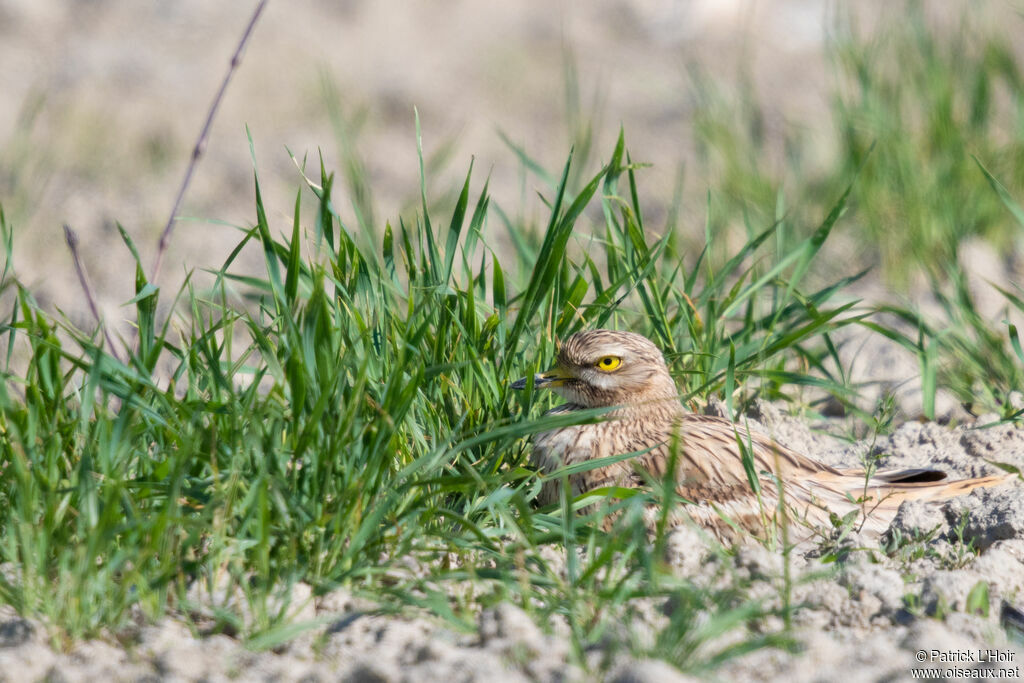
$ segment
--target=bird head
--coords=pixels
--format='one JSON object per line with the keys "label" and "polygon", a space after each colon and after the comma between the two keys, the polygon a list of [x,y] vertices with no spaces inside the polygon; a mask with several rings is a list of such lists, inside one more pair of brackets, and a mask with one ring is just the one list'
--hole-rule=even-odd
{"label": "bird head", "polygon": [[[637,405],[653,401],[677,398],[677,390],[660,350],[648,339],[636,333],[599,329],[574,333],[559,348],[555,367],[534,376],[534,386],[538,388],[550,388],[567,400],[584,407],[599,407]],[[512,387],[518,389],[526,388],[527,377],[513,383]]]}

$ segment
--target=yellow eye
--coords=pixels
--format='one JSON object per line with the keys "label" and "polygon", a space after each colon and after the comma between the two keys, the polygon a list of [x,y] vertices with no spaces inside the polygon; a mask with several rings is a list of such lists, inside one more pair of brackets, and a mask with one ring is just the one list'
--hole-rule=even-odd
{"label": "yellow eye", "polygon": [[601,358],[595,366],[602,371],[610,372],[616,370],[621,364],[621,360],[619,357],[611,356]]}

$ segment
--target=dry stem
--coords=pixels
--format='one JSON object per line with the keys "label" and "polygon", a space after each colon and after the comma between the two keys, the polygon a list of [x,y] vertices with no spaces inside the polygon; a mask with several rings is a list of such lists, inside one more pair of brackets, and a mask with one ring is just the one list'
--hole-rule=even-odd
{"label": "dry stem", "polygon": [[193,149],[190,161],[166,225],[160,237],[158,248],[149,282],[158,282],[163,259],[169,244],[179,208],[198,162],[204,151],[211,126],[229,83],[241,60],[241,54],[268,0],[260,0],[255,9],[230,61],[229,68],[211,105],[205,122]]}
{"label": "dry stem", "polygon": [[104,323],[99,310],[78,251],[78,235],[65,223],[63,227],[66,241],[71,252],[78,277],[84,292],[90,309],[104,337],[110,353],[113,357],[123,363],[124,361],[120,356],[118,349]]}

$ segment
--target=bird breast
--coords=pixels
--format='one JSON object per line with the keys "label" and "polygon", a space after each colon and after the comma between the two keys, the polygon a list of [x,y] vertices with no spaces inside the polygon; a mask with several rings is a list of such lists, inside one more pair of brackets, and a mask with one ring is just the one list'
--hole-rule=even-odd
{"label": "bird breast", "polygon": [[563,466],[572,465],[594,458],[603,457],[606,444],[606,423],[599,424],[578,425],[557,429],[536,436],[532,459],[534,465],[544,473],[548,474]]}
{"label": "bird breast", "polygon": [[[549,474],[562,467],[574,465],[591,460],[630,453],[664,449],[673,425],[672,420],[660,419],[653,420],[626,415],[612,418],[600,423],[570,426],[542,433],[535,437],[531,461],[542,473]],[[636,473],[632,457],[571,475],[569,479],[573,496],[602,486],[636,486],[642,482]],[[542,505],[557,502],[559,492],[559,481],[547,481],[538,499]],[[568,412],[563,405],[551,412]]]}

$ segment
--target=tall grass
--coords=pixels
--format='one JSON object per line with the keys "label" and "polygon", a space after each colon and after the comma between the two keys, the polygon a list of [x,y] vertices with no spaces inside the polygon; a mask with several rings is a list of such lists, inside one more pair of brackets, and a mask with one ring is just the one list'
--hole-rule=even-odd
{"label": "tall grass", "polygon": [[999,176],[1016,188],[1024,184],[1024,101],[1019,97],[1024,81],[1013,47],[1011,29],[1005,35],[982,23],[968,10],[944,23],[930,14],[926,3],[906,2],[904,17],[865,36],[851,17],[841,27],[832,51],[841,77],[833,109],[840,156],[850,168],[861,164],[869,145],[876,148],[878,157],[864,169],[859,218],[887,273],[901,282],[913,268],[942,270],[956,259],[958,244],[970,236],[984,236],[1004,248],[1012,244],[1015,227],[971,159],[972,155],[983,160]]}
{"label": "tall grass", "polygon": [[[976,303],[977,293],[969,286],[967,274],[957,261],[945,266],[944,271],[936,268],[929,275],[930,293],[941,312],[939,316],[922,314],[920,310],[903,305],[885,305],[876,307],[881,312],[894,315],[903,325],[889,325],[870,322],[865,324],[914,352],[920,358],[925,416],[934,420],[936,391],[941,386],[959,398],[965,408],[975,413],[995,412],[1001,421],[1020,421],[1024,414],[1024,404],[1020,392],[1024,382],[1024,352],[1018,328],[1020,317],[1024,312],[1024,295],[1019,284],[987,281],[1005,300],[1001,318],[992,321],[981,314]],[[993,196],[1003,204],[1009,216],[1024,230],[1024,210],[1001,183],[979,161],[977,168],[991,186]]]}
{"label": "tall grass", "polygon": [[[993,7],[964,8],[903,0],[881,13],[854,4],[837,9],[825,47],[830,77],[824,94],[828,107],[803,119],[782,117],[778,109],[787,110],[759,89],[743,63],[734,90],[708,77],[700,67],[693,67],[694,122],[700,178],[710,178],[722,197],[721,225],[742,225],[748,215],[761,222],[772,220],[781,204],[789,207],[787,214],[808,223],[807,216],[825,210],[855,170],[863,168],[852,205],[857,210],[850,244],[840,255],[825,255],[843,263],[879,265],[882,278],[900,290],[932,272],[944,280],[946,267],[955,261],[959,244],[969,237],[983,237],[1006,251],[1015,245],[1018,228],[971,159],[975,156],[1013,191],[1024,186],[1024,79],[1014,41],[1022,20],[1011,12],[1004,17]],[[1005,20],[1003,25],[993,25],[993,14]]]}
{"label": "tall grass", "polygon": [[[1004,25],[993,25],[994,8],[951,8],[908,0],[886,10],[899,21],[880,20],[872,10],[850,5],[838,11],[826,48],[832,70],[828,110],[813,120],[778,120],[750,78],[741,74],[739,91],[731,92],[694,69],[695,124],[700,174],[712,178],[721,195],[712,227],[728,232],[730,225],[743,225],[751,236],[750,222],[785,221],[777,236],[779,254],[786,254],[806,235],[810,212],[824,212],[856,171],[860,173],[850,201],[852,216],[841,251],[825,250],[820,261],[827,271],[853,264],[877,268],[873,276],[899,294],[869,302],[877,313],[895,314],[900,324],[868,323],[920,357],[925,417],[934,417],[937,390],[949,390],[973,413],[996,411],[1002,419],[1020,419],[1020,405],[1012,396],[1018,391],[1024,362],[1012,317],[1020,312],[1020,296],[1012,282],[993,282],[1006,296],[1007,320],[985,318],[974,305],[980,293],[970,287],[959,256],[963,242],[981,238],[994,245],[1008,272],[1019,272],[1021,216],[1017,203],[1024,187],[1024,117],[1021,62],[1013,41],[1021,19],[1009,12]],[[924,314],[917,301],[935,303],[933,316]],[[770,135],[765,121],[774,116]]]}
{"label": "tall grass", "polygon": [[[578,653],[604,636],[640,598],[676,596],[680,611],[657,641],[678,665],[696,669],[726,655],[709,642],[757,620],[765,608],[733,587],[728,593],[702,592],[669,572],[648,538],[640,514],[656,493],[620,492],[613,532],[600,531],[607,505],[582,517],[567,513],[588,501],[538,511],[530,504],[540,482],[527,465],[525,436],[580,417],[533,417],[550,399],[510,392],[509,381],[550,362],[555,339],[587,326],[620,326],[650,335],[666,349],[689,397],[723,396],[738,408],[754,391],[777,396],[792,384],[811,383],[842,391],[842,385],[810,374],[828,352],[827,333],[856,318],[831,300],[842,284],[804,292],[801,277],[840,216],[846,194],[801,248],[779,263],[766,262],[760,251],[777,226],[763,226],[757,237],[722,264],[706,256],[684,271],[670,235],[652,238],[643,221],[637,174],[621,135],[607,162],[572,196],[567,189],[571,156],[548,197],[551,218],[542,234],[521,235],[519,253],[500,257],[492,251],[488,189],[468,172],[451,215],[440,221],[424,200],[414,223],[387,224],[370,249],[339,218],[334,176],[323,168],[297,192],[291,226],[271,226],[256,178],[254,224],[205,287],[187,281],[167,319],[158,319],[160,293],[137,264],[133,306],[138,332],[127,363],[118,362],[96,329],[84,330],[42,311],[10,270],[10,226],[3,224],[7,253],[4,287],[15,297],[6,332],[8,358],[0,391],[0,559],[10,570],[0,578],[0,597],[25,613],[39,616],[69,638],[120,628],[135,609],[152,619],[173,609],[196,607],[190,587],[203,586],[216,606],[214,630],[229,630],[268,647],[291,633],[279,597],[300,580],[322,593],[341,586],[371,594],[384,605],[419,605],[461,628],[471,628],[474,610],[494,600],[515,600],[544,623],[554,614],[568,621]],[[233,264],[243,249],[262,249],[266,270],[262,276],[234,272]],[[785,642],[775,636],[751,635],[741,648]],[[709,626],[690,613],[699,608],[719,615]],[[470,598],[455,598],[463,585],[476,586]],[[565,560],[552,566],[548,546]],[[419,558],[419,571],[407,570],[409,558]]]}

